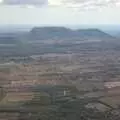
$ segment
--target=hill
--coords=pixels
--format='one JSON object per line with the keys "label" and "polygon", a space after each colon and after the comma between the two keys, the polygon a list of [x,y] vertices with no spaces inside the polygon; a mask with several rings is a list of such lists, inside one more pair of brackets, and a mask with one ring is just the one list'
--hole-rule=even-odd
{"label": "hill", "polygon": [[120,44],[119,41],[116,40],[118,39],[98,29],[81,29],[75,30],[63,27],[35,27],[30,30],[31,31],[26,32],[22,32],[6,33],[0,33],[0,52],[1,56],[27,56],[36,54],[53,53],[62,53],[80,51],[86,49],[97,50],[103,48],[107,49],[110,48],[119,49]]}
{"label": "hill", "polygon": [[29,39],[32,40],[40,40],[55,39],[66,39],[79,38],[80,40],[91,39],[102,39],[100,40],[107,39],[115,39],[115,38],[108,34],[98,29],[83,29],[73,30],[68,28],[62,27],[35,27],[30,31],[29,35]]}

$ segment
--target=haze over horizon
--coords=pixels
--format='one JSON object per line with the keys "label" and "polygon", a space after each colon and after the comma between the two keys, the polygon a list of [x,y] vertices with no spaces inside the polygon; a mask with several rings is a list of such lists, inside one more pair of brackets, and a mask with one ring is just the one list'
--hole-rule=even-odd
{"label": "haze over horizon", "polygon": [[120,12],[117,11],[120,11],[120,0],[83,0],[85,1],[77,0],[70,0],[72,1],[64,0],[66,1],[60,0],[14,0],[1,0],[0,3],[0,13],[1,15],[0,20],[0,24],[6,25],[13,24],[29,24],[38,25],[42,24],[51,25],[62,25],[69,24],[67,25],[80,24],[94,25],[101,24],[105,25],[108,24],[114,24],[116,25],[120,23]]}

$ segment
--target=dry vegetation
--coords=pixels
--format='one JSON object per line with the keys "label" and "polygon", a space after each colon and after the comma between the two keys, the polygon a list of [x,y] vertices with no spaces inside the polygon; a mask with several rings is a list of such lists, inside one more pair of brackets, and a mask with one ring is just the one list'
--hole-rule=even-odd
{"label": "dry vegetation", "polygon": [[[27,85],[31,86],[32,85],[44,84],[43,85],[47,84],[52,85],[65,85],[63,84],[75,85],[81,93],[84,92],[93,92],[102,91],[106,92],[105,96],[103,93],[104,98],[108,93],[113,95],[114,93],[107,92],[107,89],[106,82],[109,86],[109,82],[119,82],[120,66],[120,55],[119,53],[115,51],[91,52],[87,51],[86,53],[82,52],[80,53],[66,54],[47,54],[39,56],[32,56],[33,60],[28,63],[15,63],[11,65],[13,66],[7,65],[5,66],[8,66],[2,70],[4,71],[0,71],[1,83],[4,79],[3,87],[4,85],[8,90],[9,91],[19,91],[19,87],[22,87]],[[5,69],[9,69],[7,70],[5,72]],[[119,96],[119,91],[117,95]],[[110,54],[113,53],[112,55]]]}
{"label": "dry vegetation", "polygon": [[[43,85],[60,85],[62,86],[67,85],[71,85],[76,87],[78,91],[77,94],[77,98],[79,99],[83,99],[83,104],[85,104],[87,108],[93,109],[93,107],[99,110],[100,111],[106,111],[112,108],[114,109],[119,107],[120,103],[119,104],[120,96],[120,86],[119,82],[120,76],[120,56],[119,52],[115,51],[105,51],[101,52],[97,51],[92,52],[89,51],[85,52],[76,53],[68,54],[48,54],[37,56],[32,56],[32,61],[31,59],[28,63],[20,62],[15,63],[13,58],[12,63],[3,65],[0,70],[0,78],[1,85],[7,92],[6,91],[6,96],[1,96],[0,106],[12,106],[24,105],[24,103],[35,104],[35,102],[37,107],[39,106],[36,104],[40,104],[40,100],[42,100],[42,105],[45,101],[45,104],[51,104],[50,99],[51,101],[51,96],[47,95],[42,90],[42,97],[40,94],[28,89],[28,88],[32,86]],[[62,90],[58,90],[60,95],[61,94],[66,94],[66,91],[65,93],[63,88]],[[36,99],[40,99],[37,102]],[[56,89],[53,91],[57,91]],[[68,98],[64,99],[68,100]],[[50,92],[49,88],[48,91]],[[110,54],[113,53],[112,55]],[[61,100],[64,98],[60,99]]]}

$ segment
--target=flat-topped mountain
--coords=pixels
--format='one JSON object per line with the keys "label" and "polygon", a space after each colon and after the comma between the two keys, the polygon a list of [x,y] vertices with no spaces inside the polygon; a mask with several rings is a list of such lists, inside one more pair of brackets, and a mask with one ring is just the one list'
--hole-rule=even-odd
{"label": "flat-topped mountain", "polygon": [[113,49],[111,48],[118,49],[120,48],[119,46],[120,46],[119,38],[116,38],[98,29],[78,29],[76,30],[63,27],[35,27],[30,30],[31,31],[25,32],[5,33],[0,33],[0,54],[5,56],[18,55],[18,56],[25,55],[41,54],[46,53],[61,53],[70,52],[86,49],[99,49],[103,48],[108,49],[108,48]]}
{"label": "flat-topped mountain", "polygon": [[100,40],[107,39],[115,39],[115,38],[108,34],[98,29],[83,29],[73,30],[68,28],[62,27],[35,27],[30,31],[29,38],[32,40],[39,40],[54,39],[66,39],[79,38],[81,40],[88,39],[86,40],[91,39],[102,39]]}
{"label": "flat-topped mountain", "polygon": [[66,38],[75,36],[75,32],[70,29],[62,27],[34,27],[30,32],[30,37],[34,40],[50,39],[60,38],[63,39],[61,38]]}
{"label": "flat-topped mountain", "polygon": [[0,34],[0,44],[17,44],[18,42],[18,41],[22,40],[23,42],[27,40],[33,40],[31,41],[42,40],[64,40],[62,41],[66,40],[70,41],[69,40],[75,41],[76,40],[111,40],[116,39],[116,38],[98,29],[81,29],[75,30],[63,27],[35,27],[31,29],[32,30],[24,34],[19,34],[18,36],[18,33],[4,33]]}

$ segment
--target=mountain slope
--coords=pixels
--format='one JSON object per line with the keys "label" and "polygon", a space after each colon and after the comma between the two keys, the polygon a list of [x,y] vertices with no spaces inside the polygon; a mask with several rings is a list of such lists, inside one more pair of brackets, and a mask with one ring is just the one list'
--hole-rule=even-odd
{"label": "mountain slope", "polygon": [[102,39],[100,40],[107,39],[115,39],[115,38],[108,34],[98,29],[82,29],[74,30],[63,27],[35,27],[30,31],[29,35],[29,39],[32,40],[40,40],[55,39],[64,39],[79,38],[80,40],[89,39]]}

